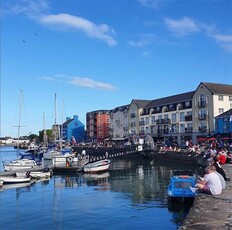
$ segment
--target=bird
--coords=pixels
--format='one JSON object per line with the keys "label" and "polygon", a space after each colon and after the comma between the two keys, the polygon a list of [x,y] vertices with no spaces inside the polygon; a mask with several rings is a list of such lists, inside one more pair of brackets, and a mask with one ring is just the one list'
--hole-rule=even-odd
{"label": "bird", "polygon": [[24,40],[21,42],[26,43],[26,41]]}
{"label": "bird", "polygon": [[35,36],[39,36],[38,35],[35,31]]}

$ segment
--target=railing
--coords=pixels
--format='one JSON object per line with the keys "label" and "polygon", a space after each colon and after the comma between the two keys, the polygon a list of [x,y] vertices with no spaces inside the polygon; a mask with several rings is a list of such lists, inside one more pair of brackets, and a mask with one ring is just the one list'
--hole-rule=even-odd
{"label": "railing", "polygon": [[206,101],[199,101],[198,103],[198,107],[201,108],[206,106]]}

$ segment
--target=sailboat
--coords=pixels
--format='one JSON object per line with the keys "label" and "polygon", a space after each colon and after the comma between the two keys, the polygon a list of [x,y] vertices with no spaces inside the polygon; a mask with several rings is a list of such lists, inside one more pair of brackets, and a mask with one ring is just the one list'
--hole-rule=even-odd
{"label": "sailboat", "polygon": [[[24,159],[20,158],[22,159],[17,159],[10,162],[9,163],[3,162],[3,167],[5,171],[15,170],[19,169],[32,168],[37,165],[36,161],[31,159]],[[18,126],[18,134],[17,151],[17,155],[19,158],[19,146],[20,132],[20,128],[24,126],[21,126],[21,118],[22,106],[23,92],[24,91],[20,90],[20,98],[19,115],[19,122],[17,128]]]}
{"label": "sailboat", "polygon": [[[57,97],[55,92],[55,122],[54,126],[55,140],[55,148],[49,149],[43,154],[44,161],[45,160],[51,160],[56,156],[61,156],[61,152],[59,150],[58,151],[56,146],[57,144],[57,137],[61,136],[60,135],[59,129],[59,125],[57,125],[56,120],[56,113]],[[58,143],[59,145],[59,140]]]}

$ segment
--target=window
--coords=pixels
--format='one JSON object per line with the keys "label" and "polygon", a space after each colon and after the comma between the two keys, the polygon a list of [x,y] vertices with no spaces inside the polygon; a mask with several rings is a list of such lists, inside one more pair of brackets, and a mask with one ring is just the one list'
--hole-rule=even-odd
{"label": "window", "polygon": [[176,113],[173,113],[172,116],[172,122],[176,122]]}
{"label": "window", "polygon": [[232,96],[229,96],[229,101],[232,101]]}
{"label": "window", "polygon": [[144,134],[149,134],[149,127],[146,127],[146,133]]}
{"label": "window", "polygon": [[200,102],[204,102],[205,100],[205,95],[204,94],[200,94]]}
{"label": "window", "polygon": [[222,114],[224,112],[224,108],[219,108],[219,114]]}
{"label": "window", "polygon": [[185,102],[185,106],[188,107],[190,107],[190,101],[186,101],[188,102]]}
{"label": "window", "polygon": [[184,133],[185,131],[185,125],[184,124],[180,124],[180,133]]}
{"label": "window", "polygon": [[180,115],[180,121],[185,121],[185,117],[184,112],[181,112]]}
{"label": "window", "polygon": [[149,125],[149,117],[146,117],[145,120],[145,125]]}
{"label": "window", "polygon": [[223,95],[218,95],[218,99],[219,101],[223,101]]}
{"label": "window", "polygon": [[152,116],[151,119],[151,124],[155,124],[155,116]]}

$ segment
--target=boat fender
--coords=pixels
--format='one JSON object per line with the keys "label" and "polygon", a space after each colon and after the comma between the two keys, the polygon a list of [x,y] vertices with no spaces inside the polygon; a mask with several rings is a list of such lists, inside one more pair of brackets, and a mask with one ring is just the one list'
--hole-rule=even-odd
{"label": "boat fender", "polygon": [[68,157],[67,160],[68,163],[71,163],[72,161],[72,157]]}

